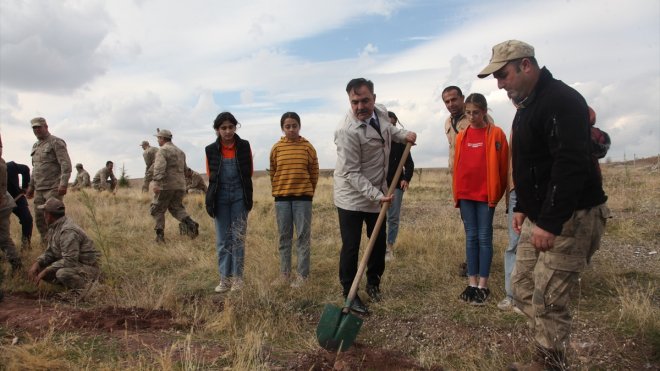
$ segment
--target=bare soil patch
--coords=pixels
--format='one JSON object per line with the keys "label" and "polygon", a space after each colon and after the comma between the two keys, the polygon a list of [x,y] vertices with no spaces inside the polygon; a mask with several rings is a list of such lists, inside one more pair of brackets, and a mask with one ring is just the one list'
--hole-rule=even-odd
{"label": "bare soil patch", "polygon": [[143,330],[182,329],[182,324],[176,322],[170,312],[165,310],[149,310],[141,308],[115,308],[109,307],[93,310],[88,310],[76,308],[63,303],[58,303],[50,299],[41,298],[35,295],[23,294],[10,294],[5,297],[0,307],[0,323],[10,328],[16,328],[37,335],[53,326],[65,330],[91,329],[110,332],[122,330],[133,331]]}

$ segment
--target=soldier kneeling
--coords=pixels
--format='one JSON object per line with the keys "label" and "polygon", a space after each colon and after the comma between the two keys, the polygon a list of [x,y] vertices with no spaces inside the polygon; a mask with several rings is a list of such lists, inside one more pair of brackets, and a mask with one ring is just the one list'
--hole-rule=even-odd
{"label": "soldier kneeling", "polygon": [[90,283],[99,278],[100,273],[99,262],[100,254],[96,249],[93,242],[80,227],[65,215],[65,207],[61,200],[54,198],[49,198],[44,205],[39,205],[38,209],[43,210],[45,219],[49,229],[47,237],[47,248],[37,259],[28,272],[28,276],[31,281],[38,285],[39,281],[43,280],[54,284],[58,284],[79,294]]}

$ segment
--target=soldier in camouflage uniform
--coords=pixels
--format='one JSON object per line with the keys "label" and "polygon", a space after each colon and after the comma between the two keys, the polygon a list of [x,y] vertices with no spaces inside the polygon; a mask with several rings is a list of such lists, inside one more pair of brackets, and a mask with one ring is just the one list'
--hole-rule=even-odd
{"label": "soldier in camouflage uniform", "polygon": [[[16,205],[13,198],[7,191],[7,169],[5,161],[2,158],[2,141],[0,136],[0,247],[5,253],[12,266],[12,270],[17,270],[22,267],[20,259],[17,253],[16,248],[10,236],[10,217],[12,210]],[[0,286],[3,279],[3,268],[0,266]],[[0,302],[4,295],[2,290],[0,287]]]}
{"label": "soldier in camouflage uniform", "polygon": [[160,148],[157,153],[153,166],[154,197],[150,211],[155,221],[156,241],[164,244],[165,211],[169,210],[174,217],[181,222],[180,227],[180,231],[194,238],[198,235],[198,224],[188,215],[182,202],[185,191],[185,181],[184,170],[186,167],[185,154],[177,147],[172,142],[172,133],[168,130],[160,130],[156,135]]}
{"label": "soldier in camouflage uniform", "polygon": [[148,141],[143,141],[140,146],[144,149],[143,156],[145,163],[146,167],[143,185],[142,188],[142,192],[148,192],[150,183],[151,183],[153,175],[153,165],[155,158],[158,149],[154,147],[151,147]]}
{"label": "soldier in camouflage uniform", "polygon": [[484,78],[492,73],[500,89],[505,89],[517,108],[512,127],[512,155],[513,177],[517,197],[512,224],[514,231],[520,235],[511,281],[515,305],[529,318],[534,337],[535,355],[533,362],[526,365],[513,364],[510,369],[525,370],[566,370],[566,349],[569,342],[572,319],[569,309],[570,293],[577,286],[580,275],[598,248],[609,213],[600,175],[591,155],[589,115],[586,101],[577,91],[553,77],[546,67],[540,68],[531,45],[517,40],[509,40],[494,46],[490,63],[477,77]]}
{"label": "soldier in camouflage uniform", "polygon": [[49,228],[49,234],[47,240],[47,248],[37,259],[28,271],[28,277],[33,283],[37,284],[42,280],[55,284],[61,285],[68,289],[79,290],[98,278],[100,274],[99,262],[100,254],[96,249],[93,242],[80,227],[65,215],[65,206],[61,201],[55,198],[49,198],[45,204],[39,206],[39,211],[43,214]]}
{"label": "soldier in camouflage uniform", "polygon": [[207,193],[207,187],[201,175],[189,168],[186,168],[185,172],[186,186],[186,193],[203,194]]}
{"label": "soldier in camouflage uniform", "polygon": [[72,190],[79,190],[83,188],[87,188],[91,187],[91,182],[89,173],[84,169],[82,164],[78,163],[75,167],[76,167],[77,173],[76,177],[72,186]]}
{"label": "soldier in camouflage uniform", "polygon": [[34,198],[34,209],[36,224],[38,230],[41,236],[42,242],[45,242],[47,231],[47,226],[42,212],[38,211],[37,207],[45,203],[47,199],[53,197],[62,200],[67,191],[68,183],[72,170],[71,162],[67,150],[66,143],[61,139],[50,134],[46,120],[42,117],[35,117],[31,122],[33,132],[38,140],[33,146],[31,153],[32,159],[33,171],[26,195],[28,199]]}
{"label": "soldier in camouflage uniform", "polygon": [[92,187],[98,191],[103,191],[107,190],[111,192],[115,191],[117,183],[117,180],[114,174],[113,169],[114,165],[112,161],[107,161],[106,166],[100,169],[95,175],[92,181]]}

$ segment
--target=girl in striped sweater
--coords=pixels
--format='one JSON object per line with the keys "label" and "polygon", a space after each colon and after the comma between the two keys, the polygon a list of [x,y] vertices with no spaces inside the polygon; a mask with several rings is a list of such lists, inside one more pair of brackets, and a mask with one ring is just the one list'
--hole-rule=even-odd
{"label": "girl in striped sweater", "polygon": [[279,236],[280,269],[281,275],[277,283],[288,283],[291,278],[291,253],[293,242],[293,234],[295,229],[297,240],[297,274],[291,283],[291,287],[296,288],[302,286],[309,275],[310,265],[310,245],[311,233],[312,201],[318,180],[319,166],[316,151],[312,144],[300,135],[301,122],[298,114],[294,112],[287,112],[281,116],[280,126],[284,135],[272,148],[270,155],[270,165],[269,172],[272,188],[272,194],[275,200],[275,207]]}

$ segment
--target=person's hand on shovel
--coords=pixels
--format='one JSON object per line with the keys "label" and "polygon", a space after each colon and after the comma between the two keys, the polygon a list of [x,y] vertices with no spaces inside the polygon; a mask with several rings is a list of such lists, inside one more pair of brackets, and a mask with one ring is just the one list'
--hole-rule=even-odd
{"label": "person's hand on shovel", "polygon": [[393,200],[394,195],[393,194],[388,196],[386,195],[385,195],[379,200],[380,204],[389,203],[391,203]]}
{"label": "person's hand on shovel", "polygon": [[416,133],[411,131],[409,131],[406,136],[406,141],[411,143],[414,145],[415,145],[416,139]]}

